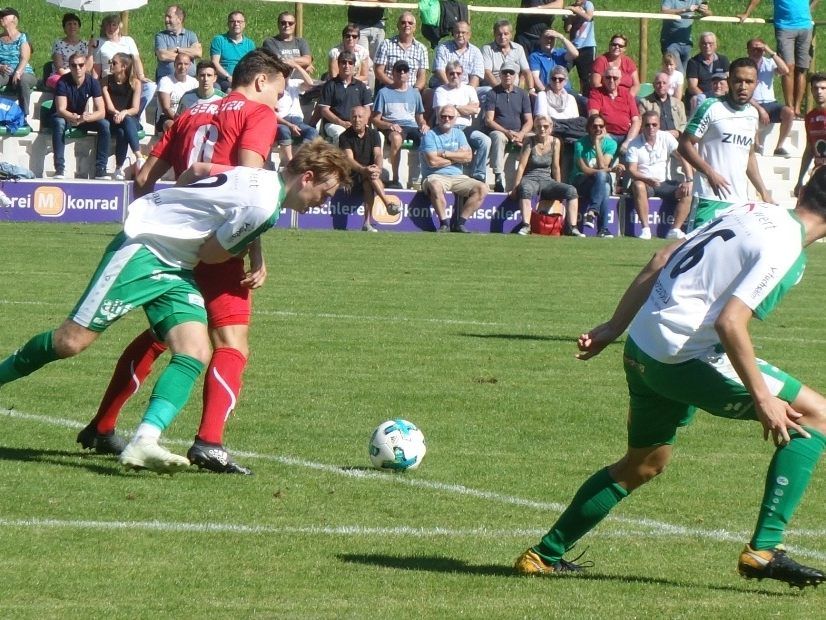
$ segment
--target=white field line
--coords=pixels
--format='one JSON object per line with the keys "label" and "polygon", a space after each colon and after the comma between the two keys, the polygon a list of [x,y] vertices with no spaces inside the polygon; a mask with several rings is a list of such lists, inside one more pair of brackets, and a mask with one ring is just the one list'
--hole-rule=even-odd
{"label": "white field line", "polygon": [[[547,324],[540,324],[508,322],[499,322],[441,318],[431,317],[408,317],[396,315],[390,316],[377,316],[355,315],[336,313],[316,313],[276,310],[256,309],[255,313],[259,315],[295,318],[306,318],[339,321],[379,322],[388,321],[416,324],[415,323],[446,325],[465,325],[479,327],[488,327],[518,329],[528,329],[542,331],[547,329]],[[762,335],[757,337],[758,345],[760,340],[789,342],[808,343],[818,345],[826,344],[826,339],[803,337],[784,336],[780,337]],[[68,306],[64,303],[37,301],[17,301],[0,299],[0,305],[57,306]],[[571,333],[572,340],[580,334]]]}
{"label": "white field line", "polygon": [[[457,484],[450,484],[369,470],[351,469],[292,457],[233,450],[236,455],[255,459],[266,460],[352,478],[358,478],[405,485],[486,500],[491,502],[524,507],[542,511],[561,513],[566,505],[554,502],[542,502],[490,491],[479,490]],[[156,526],[153,522],[126,522],[134,525],[118,525],[122,522],[102,522],[114,524],[108,527],[119,528],[165,529],[172,531],[178,528],[188,531],[237,531],[244,533],[309,533],[347,535],[367,535],[385,533],[409,536],[474,536],[469,532],[498,532],[504,536],[540,535],[544,532],[536,530],[488,530],[484,528],[465,530],[434,528],[368,528],[360,526],[289,528],[269,528],[262,526],[165,523]],[[649,519],[609,516],[610,521],[626,526],[615,533],[605,532],[600,535],[626,537],[636,532],[659,537],[688,537],[723,542],[744,542],[750,535],[745,532],[733,532],[723,529],[712,530],[687,527]],[[69,428],[81,429],[83,425],[73,420],[64,419],[0,408],[1,416]],[[93,527],[89,523],[99,523],[94,521],[20,520],[0,520],[0,526],[38,527],[54,523],[53,527]],[[826,561],[826,553],[800,547],[788,547],[801,556]],[[826,537],[826,530],[789,530],[788,534],[819,538]],[[166,444],[189,445],[191,441],[167,439]]]}

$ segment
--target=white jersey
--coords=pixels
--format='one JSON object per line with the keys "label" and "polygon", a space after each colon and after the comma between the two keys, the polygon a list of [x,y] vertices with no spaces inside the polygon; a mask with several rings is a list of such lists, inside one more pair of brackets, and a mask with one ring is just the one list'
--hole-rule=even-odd
{"label": "white jersey", "polygon": [[274,225],[278,218],[285,193],[283,182],[276,171],[238,167],[186,186],[163,189],[137,199],[128,206],[124,229],[126,236],[143,244],[166,264],[190,270],[198,263],[198,252],[202,244],[213,234],[222,247],[232,254],[238,254],[256,238]]}
{"label": "white jersey", "polygon": [[764,319],[790,288],[799,281],[805,266],[805,256],[803,252],[804,230],[794,213],[766,203],[746,203],[736,205],[719,218],[694,231],[674,253],[660,273],[647,300],[632,322],[629,335],[642,351],[660,362],[674,364],[694,359],[720,343],[714,324],[721,311],[732,297],[736,297],[752,309],[756,318]]}
{"label": "white jersey", "polygon": [[[722,199],[732,203],[748,201],[748,182],[746,171],[750,152],[758,127],[758,113],[750,103],[740,109],[733,105],[727,98],[721,99],[710,98],[705,100],[698,108],[685,129],[685,133],[698,139],[697,147],[701,159],[705,161],[730,184],[730,192]],[[721,200],[713,191],[704,175],[699,173],[695,175],[694,194],[702,198]]]}

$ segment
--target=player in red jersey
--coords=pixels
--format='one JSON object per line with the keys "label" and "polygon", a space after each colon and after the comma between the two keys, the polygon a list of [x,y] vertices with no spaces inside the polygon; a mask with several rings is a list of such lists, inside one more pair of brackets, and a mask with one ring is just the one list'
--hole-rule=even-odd
{"label": "player in red jersey", "polygon": [[820,72],[811,75],[809,80],[810,86],[816,106],[805,115],[806,145],[801,161],[798,181],[793,194],[797,197],[806,173],[814,160],[814,169],[826,164],[826,73]]}
{"label": "player in red jersey", "polygon": [[[261,168],[267,159],[276,136],[277,118],[274,109],[285,88],[285,81],[292,69],[277,56],[261,49],[249,53],[239,62],[233,74],[233,92],[219,101],[194,106],[181,115],[155,146],[135,181],[136,196],[151,192],[156,182],[172,167],[177,177],[198,161]],[[206,302],[213,353],[204,381],[202,420],[195,441],[186,456],[201,468],[221,473],[252,474],[249,469],[233,461],[223,446],[223,431],[228,417],[236,405],[249,352],[248,331],[251,312],[251,290],[264,284],[266,269],[259,243],[250,248],[250,270],[245,270],[244,258],[234,258],[223,263],[198,265],[193,273]],[[114,432],[118,416],[125,402],[135,393],[149,373],[154,362],[166,348],[148,329],[135,339],[122,354],[96,415],[76,438],[82,446],[107,454],[119,454],[127,443]]]}

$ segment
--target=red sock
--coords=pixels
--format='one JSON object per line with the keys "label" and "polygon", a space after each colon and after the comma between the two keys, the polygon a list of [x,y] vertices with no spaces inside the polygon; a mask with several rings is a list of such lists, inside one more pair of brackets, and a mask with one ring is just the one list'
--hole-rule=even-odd
{"label": "red sock", "polygon": [[168,348],[162,343],[157,341],[150,329],[141,334],[128,345],[117,362],[115,370],[93,421],[96,425],[98,433],[108,433],[114,430],[120,413],[127,400],[137,392],[144,380],[150,374],[154,361]]}
{"label": "red sock", "polygon": [[215,349],[205,376],[203,394],[203,408],[202,417],[197,437],[206,443],[223,444],[223,431],[229,416],[235,408],[242,384],[242,377],[247,361],[245,357],[236,349],[226,347]]}

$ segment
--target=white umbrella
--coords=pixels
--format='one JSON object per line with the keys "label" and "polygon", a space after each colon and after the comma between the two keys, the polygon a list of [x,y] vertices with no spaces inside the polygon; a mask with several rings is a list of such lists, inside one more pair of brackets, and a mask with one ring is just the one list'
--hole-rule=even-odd
{"label": "white umbrella", "polygon": [[83,11],[101,13],[116,13],[139,8],[148,4],[148,0],[47,0],[48,3],[55,5],[63,9],[77,11]]}

